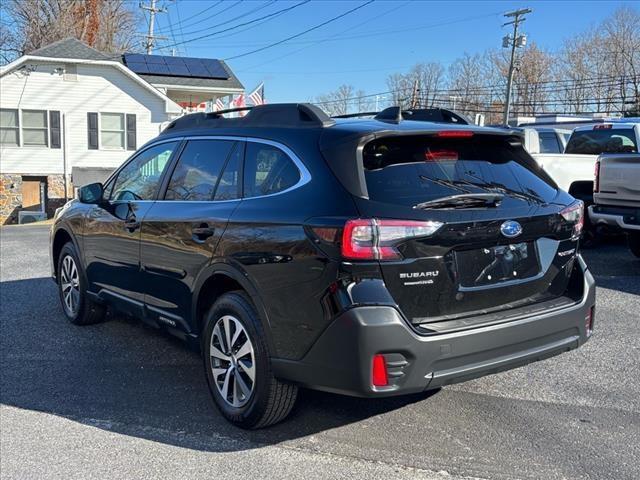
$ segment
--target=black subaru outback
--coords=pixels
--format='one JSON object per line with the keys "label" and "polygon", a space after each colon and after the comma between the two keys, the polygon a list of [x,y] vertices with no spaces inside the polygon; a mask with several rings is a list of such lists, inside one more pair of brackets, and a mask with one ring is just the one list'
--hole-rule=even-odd
{"label": "black subaru outback", "polygon": [[590,337],[594,323],[595,283],[578,251],[584,207],[556,184],[525,151],[517,132],[458,124],[404,120],[400,109],[385,111],[373,118],[333,119],[308,103],[257,106],[242,118],[224,118],[222,114],[191,114],[175,120],[159,136],[142,147],[104,183],[81,187],[78,198],[58,211],[51,235],[51,259],[64,313],[72,323],[83,325],[102,320],[108,307],[139,318],[201,348],[209,387],[216,405],[227,419],[244,428],[261,428],[282,420],[293,407],[299,386],[358,396],[379,397],[425,391],[540,360],[578,347]]}

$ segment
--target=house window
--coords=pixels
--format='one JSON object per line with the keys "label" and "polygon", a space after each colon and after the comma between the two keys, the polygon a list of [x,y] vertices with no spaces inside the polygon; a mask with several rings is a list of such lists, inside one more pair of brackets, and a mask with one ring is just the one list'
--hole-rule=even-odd
{"label": "house window", "polygon": [[125,149],[125,119],[124,114],[118,113],[100,113],[100,139],[101,147],[105,149]]}
{"label": "house window", "polygon": [[22,124],[23,146],[48,146],[48,131],[47,112],[38,110],[22,110]]}
{"label": "house window", "polygon": [[19,146],[19,132],[18,109],[0,109],[0,145]]}

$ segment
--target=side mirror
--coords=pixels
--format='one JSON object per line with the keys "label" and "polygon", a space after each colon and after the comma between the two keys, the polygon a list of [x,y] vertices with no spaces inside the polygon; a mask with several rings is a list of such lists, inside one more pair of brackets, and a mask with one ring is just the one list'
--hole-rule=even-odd
{"label": "side mirror", "polygon": [[79,189],[78,198],[81,203],[90,204],[100,204],[103,199],[103,195],[104,191],[102,183],[97,182],[90,184],[84,186]]}

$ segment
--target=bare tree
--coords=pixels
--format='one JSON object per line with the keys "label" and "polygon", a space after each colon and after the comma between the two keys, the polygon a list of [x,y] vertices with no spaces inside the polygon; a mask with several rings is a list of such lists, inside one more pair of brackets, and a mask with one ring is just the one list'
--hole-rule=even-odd
{"label": "bare tree", "polygon": [[627,6],[618,8],[612,15],[603,22],[602,28],[604,41],[608,48],[612,72],[621,79],[619,90],[621,98],[620,110],[624,111],[628,104],[638,104],[640,96],[640,11]]}
{"label": "bare tree", "polygon": [[413,83],[409,76],[403,74],[397,73],[388,76],[386,82],[391,98],[391,104],[404,108],[409,108],[413,91]]}
{"label": "bare tree", "polygon": [[485,82],[483,73],[487,70],[487,55],[481,55],[479,54],[471,55],[465,52],[463,56],[455,61],[450,65],[448,73],[449,77],[449,90],[439,97],[439,106],[446,106],[472,116],[485,110],[487,94],[490,90]]}
{"label": "bare tree", "polygon": [[355,91],[353,86],[344,84],[334,91],[318,96],[315,103],[322,107],[329,115],[341,115],[349,113],[350,108],[349,107],[359,100],[354,92]]}
{"label": "bare tree", "polygon": [[51,43],[69,37],[74,37],[101,51],[108,52],[119,52],[132,49],[135,45],[135,33],[139,18],[139,13],[132,5],[124,0],[3,0],[3,19],[7,18],[7,25],[3,26],[3,31],[0,35],[0,43],[6,61],[17,56],[25,54]]}

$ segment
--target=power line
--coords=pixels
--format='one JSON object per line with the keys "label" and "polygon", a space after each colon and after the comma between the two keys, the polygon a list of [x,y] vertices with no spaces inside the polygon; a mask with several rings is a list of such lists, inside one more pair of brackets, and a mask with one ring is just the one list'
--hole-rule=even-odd
{"label": "power line", "polygon": [[[197,25],[204,22],[229,10],[235,7],[243,1],[241,0],[237,0],[232,4],[221,10],[216,12],[215,11],[208,16],[204,18],[192,23],[191,26]],[[221,3],[219,2],[209,7],[206,9],[210,12],[212,8],[213,8]],[[214,27],[209,27],[212,28]]]}
{"label": "power line", "polygon": [[[364,25],[383,16],[386,16],[393,12],[402,8],[409,4],[412,0],[403,3],[379,14],[345,30],[343,30],[336,35],[340,35],[346,31],[350,31],[359,28]],[[323,40],[319,40],[303,47],[295,50],[286,54],[271,59],[243,70],[244,71],[259,67],[266,64],[271,63],[295,54],[301,51],[319,43],[323,43]]]}
{"label": "power line", "polygon": [[[211,11],[211,9],[215,7],[223,2],[223,0],[218,0],[217,2],[211,5],[207,5],[204,9],[190,16],[185,18],[184,20],[180,20],[180,17],[176,25],[180,25],[206,12]],[[178,15],[179,17],[179,8],[177,8]],[[176,1],[176,7],[177,5],[177,0]],[[194,24],[196,23],[198,22],[194,22]]]}
{"label": "power line", "polygon": [[260,52],[265,50],[282,44],[306,34],[329,24],[365,7],[373,2],[375,0],[368,0],[368,1],[358,6],[319,24],[281,40],[270,44],[263,47],[240,54],[225,58],[225,60],[230,60],[239,58]]}
{"label": "power line", "polygon": [[191,35],[209,31],[214,28],[227,24],[248,16],[254,13],[264,9],[276,3],[276,0],[272,0],[268,2],[255,8],[234,17],[223,22],[203,28],[196,30],[186,32],[186,35]]}
{"label": "power line", "polygon": [[170,47],[179,45],[207,38],[251,24],[292,10],[310,2],[312,0],[305,0],[301,2],[289,7],[284,8],[280,10],[256,19],[241,23],[221,30],[197,37],[193,38],[180,42],[169,45]]}

